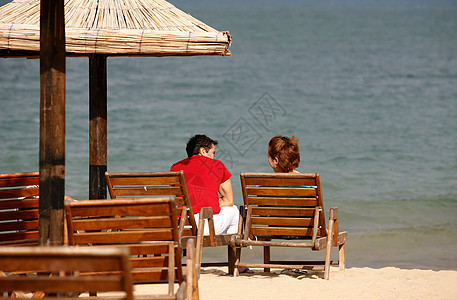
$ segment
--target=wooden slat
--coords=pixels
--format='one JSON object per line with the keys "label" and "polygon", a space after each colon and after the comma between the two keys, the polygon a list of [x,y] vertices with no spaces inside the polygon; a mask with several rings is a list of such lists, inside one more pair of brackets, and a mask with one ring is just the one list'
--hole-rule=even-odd
{"label": "wooden slat", "polygon": [[292,227],[279,227],[253,226],[251,229],[252,234],[255,235],[267,235],[271,236],[273,235],[294,236],[309,236],[309,238],[312,234],[312,228]]}
{"label": "wooden slat", "polygon": [[285,206],[317,206],[318,202],[316,198],[291,198],[263,197],[248,197],[246,203],[249,205],[262,205]]}
{"label": "wooden slat", "polygon": [[111,183],[113,186],[132,185],[141,185],[145,186],[150,185],[163,185],[176,184],[180,184],[179,178],[175,176],[168,176],[164,173],[148,173],[137,175],[130,173],[122,173],[122,175],[117,175],[118,174],[110,176]]}
{"label": "wooden slat", "polygon": [[314,208],[299,208],[277,207],[252,207],[252,214],[253,216],[257,215],[262,216],[280,216],[301,217],[309,217],[314,216]]}
{"label": "wooden slat", "polygon": [[30,210],[14,210],[0,211],[0,221],[13,220],[37,219],[39,217],[39,213],[38,209],[32,209]]}
{"label": "wooden slat", "polygon": [[36,208],[40,207],[39,206],[39,199],[37,198],[30,198],[32,199],[10,200],[6,200],[0,201],[0,210],[7,209]]}
{"label": "wooden slat", "polygon": [[76,244],[85,243],[90,243],[95,244],[102,243],[131,243],[143,241],[158,241],[173,240],[173,230],[164,228],[166,229],[161,229],[138,231],[122,231],[100,232],[94,232],[82,233],[74,234],[74,239]]}
{"label": "wooden slat", "polygon": [[261,225],[272,225],[293,226],[297,227],[299,226],[308,227],[312,227],[313,225],[314,219],[312,218],[305,217],[301,218],[285,217],[273,217],[270,216],[266,217],[252,217],[251,220],[252,226]]}
{"label": "wooden slat", "polygon": [[152,187],[142,186],[131,186],[127,187],[113,187],[113,190],[116,197],[127,196],[131,197],[134,196],[140,196],[169,195],[179,195],[183,193],[181,187],[173,186],[156,186]]}
{"label": "wooden slat", "polygon": [[[126,245],[122,244],[100,245],[97,245],[97,248],[113,248],[129,246],[128,247],[133,258],[134,257],[145,255],[152,255],[168,253],[169,246],[170,246],[169,242],[159,241],[149,241],[148,243],[136,244],[130,244]],[[174,248],[177,245],[173,244]]]}
{"label": "wooden slat", "polygon": [[183,232],[183,236],[192,236],[192,232],[191,228],[184,228]]}
{"label": "wooden slat", "polygon": [[151,256],[149,257],[140,257],[132,258],[131,261],[132,268],[153,268],[164,267],[168,267],[169,262],[169,258],[166,256]]}
{"label": "wooden slat", "polygon": [[[21,187],[34,186],[39,185],[39,176],[32,176],[32,177],[12,178],[2,178],[0,177],[0,189],[6,188],[17,187]],[[0,176],[2,175],[8,175],[6,174],[0,174]]]}
{"label": "wooden slat", "polygon": [[316,188],[309,188],[287,187],[246,187],[246,192],[248,196],[254,195],[261,196],[275,196],[277,197],[286,196],[293,197],[291,196],[299,197],[297,196],[306,197],[316,197]]}
{"label": "wooden slat", "polygon": [[[112,206],[114,207],[120,205],[135,206],[145,204],[151,205],[158,206],[162,205],[169,206],[168,201],[173,198],[168,195],[163,197],[154,197],[134,198],[128,199],[130,198],[123,198],[115,201],[111,201],[111,199],[92,200],[88,201],[89,200],[74,201],[70,203],[71,207],[94,207],[106,205],[109,207]],[[106,204],[109,203],[109,205]]]}
{"label": "wooden slat", "polygon": [[36,231],[25,231],[6,233],[1,233],[0,236],[0,241],[14,241],[36,239],[38,238],[38,230],[34,230]]}
{"label": "wooden slat", "polygon": [[0,241],[0,246],[37,246],[38,242],[38,234],[36,238],[20,240],[16,240]]}
{"label": "wooden slat", "polygon": [[86,230],[104,230],[109,229],[116,230],[120,229],[137,228],[147,228],[168,227],[172,227],[171,221],[169,218],[162,216],[157,216],[153,217],[140,217],[124,218],[95,219],[77,219],[73,221],[73,230],[85,231]]}
{"label": "wooden slat", "polygon": [[164,282],[168,281],[168,271],[166,268],[162,270],[155,269],[146,271],[138,270],[132,270],[132,273],[134,282],[143,282],[156,281],[160,281]]}
{"label": "wooden slat", "polygon": [[129,245],[130,251],[132,255],[136,255],[149,254],[149,255],[162,254],[167,252],[169,246],[160,244],[161,245],[153,244],[135,244],[133,245]]}
{"label": "wooden slat", "polygon": [[137,205],[133,205],[128,207],[128,209],[125,208],[122,203],[117,204],[112,206],[97,206],[93,205],[87,206],[83,206],[79,207],[75,205],[72,210],[72,214],[74,217],[97,216],[137,216],[146,214],[150,216],[168,214],[171,212],[169,206],[163,205],[156,205],[152,210],[150,205],[143,205],[139,202]]}
{"label": "wooden slat", "polygon": [[26,188],[6,189],[0,189],[0,199],[10,199],[26,197],[31,197],[39,195],[39,188],[37,187],[30,187]]}
{"label": "wooden slat", "polygon": [[22,221],[4,222],[0,222],[0,233],[4,231],[19,230],[31,230],[35,229],[35,231],[38,227],[38,220],[34,220],[30,221]]}
{"label": "wooden slat", "polygon": [[26,173],[16,173],[4,174],[0,174],[0,188],[7,187],[17,186],[21,186],[38,185],[39,183],[39,172],[28,172]]}
{"label": "wooden slat", "polygon": [[[40,278],[20,277],[19,276],[13,279],[15,280],[11,286],[12,290],[21,290],[26,291],[30,290],[34,291],[39,286],[41,292],[65,292],[69,291],[78,292],[94,291],[95,290],[99,292],[115,291],[119,290],[122,284],[122,278],[118,277],[113,278],[111,277],[98,277],[92,276],[89,278],[79,277],[81,278],[74,278],[56,277],[46,278],[38,277]],[[0,284],[5,280],[0,277]],[[83,281],[85,285],[81,285]]]}
{"label": "wooden slat", "polygon": [[17,270],[21,270],[21,272],[33,272],[46,269],[51,272],[68,271],[78,270],[79,271],[107,271],[121,269],[121,263],[118,259],[114,260],[109,256],[103,257],[103,256],[91,258],[86,256],[82,256],[75,253],[73,256],[65,258],[65,260],[58,260],[59,257],[45,256],[40,256],[40,254],[35,255],[34,259],[26,260],[28,261],[27,265],[23,265],[23,261],[29,256],[22,256],[18,255],[7,258],[3,258],[4,261],[1,263],[3,271],[13,272]]}
{"label": "wooden slat", "polygon": [[269,177],[271,178],[265,177],[246,177],[246,185],[252,185],[275,186],[316,186],[316,178],[295,178],[291,177],[277,178]]}
{"label": "wooden slat", "polygon": [[316,184],[316,179],[314,178],[279,178],[281,179],[275,178],[263,178],[247,177],[246,180],[246,185],[272,186],[315,186]]}

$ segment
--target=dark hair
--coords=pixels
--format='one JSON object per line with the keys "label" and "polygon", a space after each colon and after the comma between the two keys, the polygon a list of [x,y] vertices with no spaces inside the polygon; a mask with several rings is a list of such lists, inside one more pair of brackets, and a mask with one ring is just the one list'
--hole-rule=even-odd
{"label": "dark hair", "polygon": [[268,148],[268,154],[272,159],[277,158],[278,160],[277,170],[280,172],[287,173],[291,172],[299,166],[300,160],[299,147],[297,138],[293,136],[292,137],[280,136],[280,135],[272,138],[269,143]]}
{"label": "dark hair", "polygon": [[218,143],[217,141],[210,138],[205,135],[195,135],[189,139],[186,146],[186,150],[188,157],[190,157],[194,155],[199,154],[200,148],[204,148],[207,152],[211,149],[212,145],[216,146]]}

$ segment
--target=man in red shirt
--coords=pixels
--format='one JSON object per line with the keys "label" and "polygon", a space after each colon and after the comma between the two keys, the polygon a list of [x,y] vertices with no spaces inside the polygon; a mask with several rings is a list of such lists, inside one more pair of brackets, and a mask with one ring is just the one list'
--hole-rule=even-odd
{"label": "man in red shirt", "polygon": [[[213,211],[214,217],[215,232],[217,235],[222,234],[232,234],[237,233],[238,228],[239,214],[238,208],[234,205],[234,200],[231,179],[230,181],[231,174],[222,162],[214,159],[215,151],[215,146],[219,143],[204,135],[196,135],[190,138],[186,146],[187,158],[176,163],[171,167],[171,171],[179,171],[183,169],[194,214],[198,225],[198,213],[201,207],[211,207]],[[207,222],[205,225],[204,234],[209,235]]]}

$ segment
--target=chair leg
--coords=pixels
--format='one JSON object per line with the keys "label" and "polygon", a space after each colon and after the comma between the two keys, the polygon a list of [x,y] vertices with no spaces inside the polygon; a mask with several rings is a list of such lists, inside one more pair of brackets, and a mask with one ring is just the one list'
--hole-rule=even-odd
{"label": "chair leg", "polygon": [[194,241],[195,240],[191,239],[187,241],[186,249],[187,247],[188,252],[186,268],[187,268],[187,276],[186,297],[188,299],[199,299],[198,280],[199,274],[197,274],[197,273],[194,254]]}
{"label": "chair leg", "polygon": [[327,238],[326,254],[325,263],[324,275],[324,279],[327,280],[329,279],[330,266],[331,254],[331,250],[333,242],[333,232],[334,226],[333,209],[330,209],[329,218],[329,222]]}
{"label": "chair leg", "polygon": [[239,275],[239,266],[241,254],[241,247],[236,247],[235,250],[235,255],[234,270],[234,274],[233,272],[234,277],[238,277]]}
{"label": "chair leg", "polygon": [[201,269],[202,253],[203,249],[204,231],[204,219],[200,218],[198,227],[199,228],[197,236],[196,249],[196,263],[198,266],[198,272],[199,274]]}
{"label": "chair leg", "polygon": [[236,255],[233,247],[229,245],[227,246],[228,252],[228,273],[232,275],[234,274],[235,265]]}
{"label": "chair leg", "polygon": [[[327,280],[329,279],[330,266],[331,254],[331,247],[332,249],[331,243],[332,242],[328,241],[326,251],[325,265],[324,274],[324,279]],[[332,239],[329,236],[328,240]]]}
{"label": "chair leg", "polygon": [[345,269],[345,244],[341,244],[340,246],[339,244],[339,269],[340,271],[344,271]]}
{"label": "chair leg", "polygon": [[[270,262],[270,246],[264,246],[264,264],[269,264]],[[264,268],[264,272],[270,272],[270,268]]]}

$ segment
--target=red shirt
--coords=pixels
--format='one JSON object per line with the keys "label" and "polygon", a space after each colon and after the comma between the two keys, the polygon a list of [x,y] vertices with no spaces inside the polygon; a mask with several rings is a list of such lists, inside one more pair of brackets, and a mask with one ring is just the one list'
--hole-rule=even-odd
{"label": "red shirt", "polygon": [[173,164],[170,171],[179,171],[183,169],[189,194],[194,213],[199,213],[200,207],[212,207],[213,213],[216,214],[220,212],[219,199],[219,194],[218,192],[220,184],[231,178],[231,174],[221,161],[198,155],[193,156]]}

